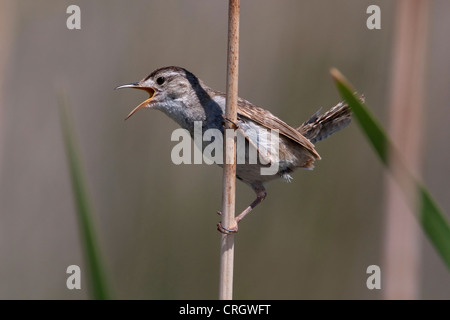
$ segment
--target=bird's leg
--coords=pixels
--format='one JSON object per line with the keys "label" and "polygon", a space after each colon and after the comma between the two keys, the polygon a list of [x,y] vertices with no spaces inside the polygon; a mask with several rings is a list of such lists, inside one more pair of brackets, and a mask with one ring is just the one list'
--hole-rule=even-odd
{"label": "bird's leg", "polygon": [[[263,185],[261,184],[253,184],[251,185],[257,196],[255,200],[243,211],[235,218],[235,224],[233,227],[229,228],[224,228],[221,223],[220,221],[217,226],[217,227],[219,231],[225,234],[237,233],[238,229],[238,223],[249,213],[260,203],[264,200],[267,194],[265,189]],[[222,213],[217,212],[220,214]]]}

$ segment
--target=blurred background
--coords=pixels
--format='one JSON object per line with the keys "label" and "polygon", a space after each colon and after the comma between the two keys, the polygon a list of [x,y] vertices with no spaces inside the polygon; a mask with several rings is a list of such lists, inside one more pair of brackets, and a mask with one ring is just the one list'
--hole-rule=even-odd
{"label": "blurred background", "polygon": [[[188,69],[213,88],[224,91],[226,78],[227,2],[218,0],[120,1],[0,0],[0,299],[89,299],[86,272],[58,113],[57,93],[63,89],[69,98],[93,208],[95,226],[108,278],[116,299],[216,299],[218,295],[220,236],[216,229],[221,201],[222,171],[218,166],[198,165],[174,165],[171,161],[171,133],[178,125],[158,111],[143,110],[125,122],[123,117],[146,97],[145,93],[133,91],[112,91],[116,86],[140,80],[160,66],[177,65]],[[318,144],[317,149],[323,159],[317,163],[315,171],[297,171],[291,184],[275,181],[267,185],[268,197],[241,225],[236,237],[234,295],[235,299],[383,299],[384,282],[381,290],[367,290],[368,265],[379,265],[383,282],[385,221],[385,170],[354,122],[343,131]],[[388,127],[396,1],[353,0],[283,1],[254,0],[241,3],[239,95],[273,113],[293,126],[298,126],[321,107],[328,109],[341,100],[329,73],[330,67],[337,67],[366,97],[366,102],[384,127]],[[449,122],[450,43],[448,39],[450,2],[446,0],[430,0],[425,79],[422,177],[444,212],[450,212],[448,175],[450,171]],[[427,239],[420,230],[420,266],[417,280],[420,299],[450,299],[450,273]],[[66,268],[74,263],[82,269],[82,290],[68,290]],[[381,30],[368,30],[366,8],[372,3],[381,7]],[[252,190],[238,181],[236,212],[246,207],[255,198]],[[72,3],[81,8],[81,30],[68,30],[66,9]]]}

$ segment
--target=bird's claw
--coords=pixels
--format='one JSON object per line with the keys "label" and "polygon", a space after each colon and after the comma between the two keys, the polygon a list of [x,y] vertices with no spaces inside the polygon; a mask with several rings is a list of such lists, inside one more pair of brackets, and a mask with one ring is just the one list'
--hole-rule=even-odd
{"label": "bird's claw", "polygon": [[223,115],[223,119],[231,123],[233,126],[235,130],[239,129],[239,125],[230,119],[224,116]]}
{"label": "bird's claw", "polygon": [[234,227],[230,228],[227,228],[223,227],[221,222],[220,221],[217,225],[217,230],[224,234],[229,234],[227,235],[233,234],[238,232],[238,224],[236,223]]}

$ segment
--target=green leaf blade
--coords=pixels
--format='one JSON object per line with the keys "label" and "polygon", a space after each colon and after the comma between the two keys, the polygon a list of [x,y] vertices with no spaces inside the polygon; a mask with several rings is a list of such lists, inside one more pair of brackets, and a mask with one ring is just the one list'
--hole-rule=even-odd
{"label": "green leaf blade", "polygon": [[110,295],[103,266],[100,255],[92,219],[93,215],[88,195],[80,158],[72,122],[69,113],[69,105],[66,97],[62,93],[59,97],[59,110],[61,126],[71,182],[79,225],[80,236],[82,241],[82,247],[88,269],[90,290],[90,294],[93,299],[100,300],[110,299]]}
{"label": "green leaf blade", "polygon": [[375,119],[364,106],[349,85],[344,77],[335,68],[331,72],[336,82],[336,85],[343,99],[346,100],[363,132],[371,143],[371,145],[375,150],[381,161],[386,165],[388,164],[389,141],[387,136]]}
{"label": "green leaf blade", "polygon": [[[363,132],[376,152],[382,163],[392,172],[394,177],[404,192],[408,203],[417,211],[416,215],[421,226],[436,250],[440,255],[446,265],[450,270],[450,225],[445,215],[440,209],[425,186],[417,179],[412,175],[389,138],[381,126],[365,105],[358,98],[354,93],[355,92],[344,76],[337,69],[332,69],[331,73],[335,81],[337,88],[343,99],[347,102],[353,113],[355,118]],[[412,185],[416,193],[411,196],[409,188]]]}

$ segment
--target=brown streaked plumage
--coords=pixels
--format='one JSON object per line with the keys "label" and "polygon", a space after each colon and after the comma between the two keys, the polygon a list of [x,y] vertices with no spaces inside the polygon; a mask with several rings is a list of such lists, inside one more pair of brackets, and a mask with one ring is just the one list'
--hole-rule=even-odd
{"label": "brown streaked plumage", "polygon": [[316,159],[320,159],[320,155],[316,151],[313,144],[297,130],[288,125],[283,121],[268,111],[253,105],[247,101],[243,99],[238,99],[238,115],[243,116],[261,125],[270,129],[279,130],[279,133],[297,143],[311,153]]}

